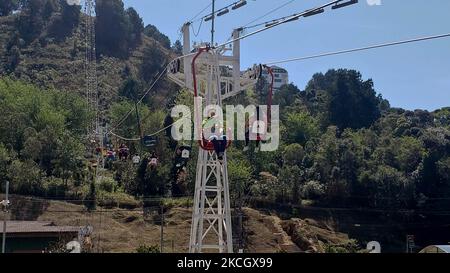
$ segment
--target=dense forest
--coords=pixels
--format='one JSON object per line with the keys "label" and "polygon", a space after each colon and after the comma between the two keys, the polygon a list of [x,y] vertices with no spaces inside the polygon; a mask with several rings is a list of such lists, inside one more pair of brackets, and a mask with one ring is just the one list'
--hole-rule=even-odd
{"label": "dense forest", "polygon": [[[303,91],[293,84],[283,86],[274,96],[274,104],[280,105],[281,129],[282,142],[278,151],[267,153],[243,150],[243,143],[235,142],[228,152],[232,198],[240,206],[253,199],[272,204],[306,205],[310,206],[426,210],[439,210],[450,206],[450,107],[432,112],[421,110],[410,111],[392,107],[375,89],[372,79],[365,79],[358,71],[343,69],[331,69],[327,72],[314,75]],[[83,14],[79,6],[72,6],[61,0],[2,0],[0,4],[0,166],[0,182],[3,188],[5,180],[11,181],[11,193],[59,199],[94,200],[101,206],[139,207],[141,197],[160,196],[188,196],[192,194],[195,160],[190,161],[187,176],[181,179],[174,174],[174,152],[178,144],[167,135],[159,136],[156,151],[160,158],[160,164],[156,170],[149,168],[145,159],[138,167],[127,161],[117,161],[110,165],[100,181],[94,182],[91,166],[86,157],[86,124],[93,114],[88,112],[83,98],[84,78]],[[96,18],[99,89],[105,124],[116,124],[134,105],[135,100],[142,95],[164,63],[180,53],[180,41],[172,42],[153,25],[145,26],[138,13],[132,8],[125,9],[121,0],[97,0]],[[168,124],[169,106],[176,104],[193,105],[193,99],[189,93],[163,80],[139,107],[143,131],[149,133]],[[254,104],[265,104],[268,84],[261,80],[256,86],[227,103]],[[138,135],[136,116],[132,115],[115,132],[130,139]],[[133,153],[149,153],[140,149],[138,143],[128,143]]]}

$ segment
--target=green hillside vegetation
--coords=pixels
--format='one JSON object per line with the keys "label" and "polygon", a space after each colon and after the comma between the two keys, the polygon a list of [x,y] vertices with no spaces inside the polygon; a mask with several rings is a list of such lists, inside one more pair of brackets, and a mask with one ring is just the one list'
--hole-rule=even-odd
{"label": "green hillside vegetation", "polygon": [[[7,75],[12,78],[28,82],[43,88],[54,88],[62,91],[84,95],[85,81],[85,72],[84,68],[85,58],[85,15],[81,13],[79,6],[68,6],[64,0],[31,0],[24,1],[18,14],[0,17],[0,75]],[[148,87],[162,67],[173,54],[166,41],[162,44],[158,35],[154,33],[144,34],[143,22],[134,9],[130,8],[125,11],[121,1],[97,1],[97,9],[98,15],[96,27],[97,35],[98,74],[100,98],[102,109],[109,108],[111,104],[119,100],[118,93],[123,81],[131,77],[137,78],[144,88]],[[156,87],[157,93],[151,98],[155,105],[166,103],[171,84],[163,81]]]}
{"label": "green hillside vegetation", "polygon": [[[263,201],[269,207],[279,204],[384,209],[439,210],[450,206],[450,107],[432,112],[421,110],[410,111],[392,107],[374,88],[374,83],[355,70],[332,69],[327,72],[315,74],[303,91],[293,84],[284,86],[274,95],[274,104],[280,104],[281,132],[281,145],[278,151],[269,153],[243,152],[243,143],[235,142],[229,150],[229,173],[233,200],[239,205],[251,200]],[[12,10],[19,7],[15,1],[1,1],[14,4],[0,6],[0,76],[0,183],[10,179],[12,193],[44,196],[56,198],[97,199],[100,205],[138,207],[141,196],[192,195],[195,161],[189,164],[188,178],[177,182],[173,172],[173,157],[177,143],[164,134],[159,135],[156,151],[160,158],[160,165],[155,171],[148,168],[145,160],[137,168],[130,162],[117,162],[110,167],[99,185],[94,184],[84,156],[86,140],[83,135],[91,113],[86,112],[83,99],[84,89],[84,45],[83,40],[84,16],[77,8],[65,6],[64,1],[48,0],[31,0],[21,2],[20,12],[11,15]],[[167,37],[151,25],[144,28],[142,21],[132,8],[125,10],[120,0],[97,1],[97,37],[99,86],[103,113],[107,122],[115,125],[134,105],[134,100],[142,95],[164,62],[179,53],[180,42],[172,46]],[[149,95],[139,107],[143,131],[149,134],[170,123],[167,106],[174,103],[193,105],[192,96],[186,91],[182,91],[164,80]],[[240,95],[231,102],[266,104],[267,85],[261,82],[255,88]],[[132,115],[115,132],[130,139],[137,136],[136,117]],[[137,143],[129,143],[133,152],[144,154]]]}

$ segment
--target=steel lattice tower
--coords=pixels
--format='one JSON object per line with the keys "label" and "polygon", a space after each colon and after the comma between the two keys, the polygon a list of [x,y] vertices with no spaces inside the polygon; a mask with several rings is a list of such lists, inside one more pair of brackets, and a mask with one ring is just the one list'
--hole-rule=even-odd
{"label": "steel lattice tower", "polygon": [[[221,163],[214,151],[206,150],[200,147],[198,154],[195,183],[194,202],[191,227],[189,251],[193,253],[212,252],[233,253],[233,244],[229,186],[227,157],[226,152]],[[255,81],[241,79],[240,67],[240,42],[236,39],[232,48],[222,48],[212,49],[198,57],[197,64],[204,69],[198,68],[199,80],[197,87],[201,90],[196,97],[201,99],[208,105],[216,105],[221,107],[223,100],[234,96],[254,85]],[[184,43],[183,48],[184,60],[183,71],[176,73],[168,72],[168,78],[182,87],[193,91],[194,87],[192,68],[193,57],[191,53],[190,35],[189,31],[190,25],[186,23],[183,27]],[[224,76],[221,71],[225,66],[230,73]],[[239,31],[235,30],[232,35],[235,39],[239,37]],[[228,51],[232,51],[231,55],[224,55]],[[199,87],[205,82],[203,90]]]}
{"label": "steel lattice tower", "polygon": [[96,15],[95,10],[96,4],[95,0],[85,0],[85,13],[86,17],[85,26],[85,69],[86,91],[87,106],[90,113],[93,113],[93,117],[87,128],[87,134],[90,141],[96,140],[99,134],[99,118],[98,91],[97,70],[96,47],[95,20]]}
{"label": "steel lattice tower", "polygon": [[[93,155],[98,147],[99,148],[103,149],[103,143],[104,137],[103,132],[103,128],[100,124],[100,117],[101,113],[99,109],[99,92],[97,72],[96,41],[96,0],[85,0],[85,34],[85,74],[86,102],[88,111],[92,114],[92,120],[88,123],[87,128],[88,153]],[[95,176],[97,180],[101,177],[100,170],[104,168],[104,160],[101,152],[96,154],[96,161]]]}

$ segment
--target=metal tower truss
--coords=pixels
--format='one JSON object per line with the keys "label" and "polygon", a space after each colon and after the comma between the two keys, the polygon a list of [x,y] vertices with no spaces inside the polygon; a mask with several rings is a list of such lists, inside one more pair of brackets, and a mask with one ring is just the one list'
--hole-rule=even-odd
{"label": "metal tower truss", "polygon": [[[213,151],[199,147],[196,175],[194,200],[189,249],[191,253],[215,252],[226,253],[233,253],[231,213],[226,151],[223,160],[219,160],[217,154]],[[188,89],[202,99],[206,105],[215,105],[222,106],[223,100],[234,96],[254,85],[257,81],[246,77],[245,73],[241,77],[240,64],[240,42],[236,41],[231,48],[215,48],[195,57],[191,53],[189,27],[187,23],[183,28],[184,36],[184,44],[183,53],[190,56],[184,58],[182,68],[178,71],[168,71],[168,78],[182,87]],[[194,60],[195,64],[197,88],[194,92],[192,66]],[[239,31],[234,31],[233,38],[239,37]],[[230,51],[232,52],[231,56],[223,55]]]}
{"label": "metal tower truss", "polygon": [[[96,31],[95,27],[96,11],[95,13],[96,5],[96,0],[85,0],[84,6],[85,12],[85,75],[86,101],[88,110],[93,116],[87,127],[88,153],[91,155],[95,154],[96,148],[103,148],[103,127],[100,126],[100,115],[101,113],[99,109],[99,93],[97,71],[96,44]],[[97,151],[96,158],[96,169],[95,171],[97,180],[101,175],[101,171],[104,167],[104,160],[102,154]]]}
{"label": "metal tower truss", "polygon": [[85,42],[86,46],[85,57],[85,69],[86,91],[86,98],[88,110],[93,113],[93,117],[91,121],[88,125],[87,131],[88,137],[90,141],[97,140],[99,133],[99,116],[98,91],[97,70],[96,47],[95,20],[96,15],[95,12],[95,0],[85,0],[85,13],[86,17],[85,28]]}
{"label": "metal tower truss", "polygon": [[[220,83],[222,99],[226,99],[234,96],[245,90],[254,86],[256,81],[252,79],[245,73],[241,74],[240,67],[240,41],[235,41],[231,47],[224,47],[214,49],[215,54],[204,54],[199,57],[197,61],[199,68],[203,64],[207,64],[214,65],[216,61],[213,58],[219,58],[217,65],[221,71],[220,79]],[[168,71],[167,77],[181,87],[186,88],[192,92],[193,92],[193,80],[191,64],[193,58],[192,51],[196,50],[203,45],[195,45],[191,46],[190,35],[190,27],[189,23],[184,25],[182,29],[183,35],[183,55],[188,55],[181,60],[183,64],[180,70],[175,73]],[[204,69],[197,75],[199,84],[208,81],[208,76]],[[232,35],[233,39],[237,39],[239,36],[239,30],[235,30]],[[205,95],[203,89],[199,86],[200,94],[203,98]],[[230,52],[232,54],[225,55]]]}

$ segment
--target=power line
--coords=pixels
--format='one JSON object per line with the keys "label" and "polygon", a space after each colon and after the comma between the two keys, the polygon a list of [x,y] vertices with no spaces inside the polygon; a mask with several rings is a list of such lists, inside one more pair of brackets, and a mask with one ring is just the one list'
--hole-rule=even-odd
{"label": "power line", "polygon": [[278,64],[305,60],[324,57],[349,53],[368,50],[380,48],[393,46],[411,43],[437,39],[450,37],[450,33],[445,34],[437,35],[417,38],[399,41],[387,43],[378,44],[364,47],[357,48],[338,51],[324,53],[313,55],[307,56],[288,59],[278,61],[274,61],[266,63],[266,65],[274,65]]}

